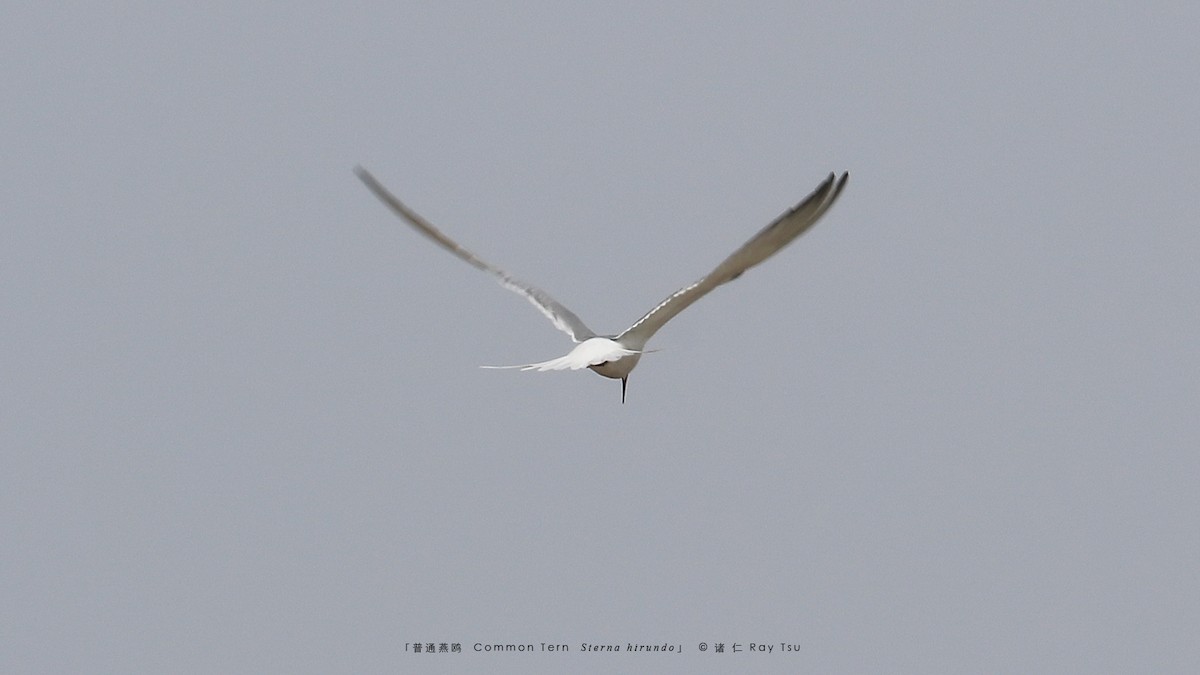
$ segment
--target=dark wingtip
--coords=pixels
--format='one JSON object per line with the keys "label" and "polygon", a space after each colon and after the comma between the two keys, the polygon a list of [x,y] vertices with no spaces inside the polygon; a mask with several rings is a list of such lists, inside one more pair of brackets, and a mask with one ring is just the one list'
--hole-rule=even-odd
{"label": "dark wingtip", "polygon": [[837,181],[829,200],[829,204],[832,205],[833,201],[838,197],[848,182],[849,172],[843,172],[843,173]]}
{"label": "dark wingtip", "polygon": [[366,169],[361,165],[355,165],[353,172],[357,178],[373,190],[373,191],[377,191],[382,188],[382,184]]}

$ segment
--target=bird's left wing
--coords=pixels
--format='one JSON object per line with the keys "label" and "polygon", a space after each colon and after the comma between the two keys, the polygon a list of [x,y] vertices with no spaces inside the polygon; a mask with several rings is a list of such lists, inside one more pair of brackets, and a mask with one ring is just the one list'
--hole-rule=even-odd
{"label": "bird's left wing", "polygon": [[667,322],[713,289],[738,277],[745,271],[770,257],[815,224],[834,203],[847,182],[848,172],[838,178],[832,173],[806,199],[776,219],[729,256],[710,273],[696,282],[677,291],[653,308],[615,339],[623,345],[640,348]]}
{"label": "bird's left wing", "polygon": [[569,335],[577,344],[596,335],[572,312],[540,289],[517,279],[500,269],[493,266],[459,245],[397,199],[363,167],[355,167],[355,173],[363,182],[381,201],[418,231],[439,245],[477,268],[495,276],[501,285],[523,296],[542,312],[556,327]]}

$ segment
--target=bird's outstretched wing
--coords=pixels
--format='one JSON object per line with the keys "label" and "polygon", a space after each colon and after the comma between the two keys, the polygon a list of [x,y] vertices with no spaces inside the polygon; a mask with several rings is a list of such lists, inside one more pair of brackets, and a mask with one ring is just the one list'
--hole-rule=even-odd
{"label": "bird's outstretched wing", "polygon": [[372,192],[388,207],[417,230],[444,248],[477,268],[495,276],[501,285],[525,297],[547,317],[556,327],[569,335],[577,344],[596,335],[576,315],[540,289],[514,278],[502,270],[493,266],[459,245],[397,199],[363,167],[355,167],[355,173]]}
{"label": "bird's outstretched wing", "polygon": [[667,322],[713,289],[738,277],[747,270],[770,257],[812,226],[834,203],[847,182],[848,173],[843,173],[839,179],[832,172],[811,195],[764,228],[721,263],[708,275],[672,294],[639,319],[616,338],[621,344],[639,349]]}

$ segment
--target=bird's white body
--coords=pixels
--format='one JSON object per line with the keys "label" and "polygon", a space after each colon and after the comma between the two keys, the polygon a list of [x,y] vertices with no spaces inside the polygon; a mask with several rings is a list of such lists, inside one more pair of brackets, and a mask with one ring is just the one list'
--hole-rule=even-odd
{"label": "bird's white body", "polygon": [[[635,367],[642,356],[642,352],[635,352],[631,354],[620,356],[614,359],[604,361],[597,364],[592,364],[588,366],[592,371],[604,377],[625,380]],[[607,340],[607,338],[593,338],[593,340]]]}
{"label": "bird's white body", "polygon": [[514,278],[463,248],[394,197],[368,172],[360,167],[355,172],[376,196],[417,230],[468,263],[497,277],[501,284],[525,297],[550,319],[555,326],[570,336],[577,344],[568,354],[548,361],[515,366],[484,366],[490,368],[513,368],[538,371],[590,369],[604,377],[622,380],[622,402],[628,377],[639,361],[651,336],[677,314],[717,287],[739,277],[743,272],[767,259],[812,226],[833,205],[846,183],[849,174],[844,174],[836,182],[833,173],[807,198],[768,225],[728,257],[706,276],[670,295],[617,336],[597,336],[572,312],[539,289]]}

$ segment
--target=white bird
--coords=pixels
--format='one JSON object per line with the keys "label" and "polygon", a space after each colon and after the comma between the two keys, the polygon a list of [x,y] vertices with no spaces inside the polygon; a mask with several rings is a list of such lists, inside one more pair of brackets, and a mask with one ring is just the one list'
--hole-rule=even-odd
{"label": "white bird", "polygon": [[640,359],[648,340],[672,318],[715,288],[737,278],[748,269],[766,260],[816,223],[838,198],[848,179],[848,172],[838,178],[832,173],[804,200],[777,218],[724,260],[709,274],[671,294],[621,333],[614,336],[600,336],[588,328],[576,315],[540,289],[512,277],[466,250],[396,198],[365,169],[356,166],[355,173],[380,200],[421,233],[468,263],[495,276],[503,286],[525,297],[577,344],[568,354],[543,362],[512,366],[483,366],[487,368],[515,368],[541,371],[588,368],[604,377],[621,380],[623,404],[629,375]]}

